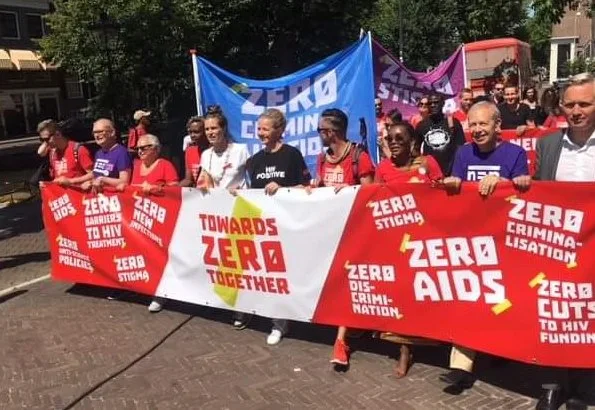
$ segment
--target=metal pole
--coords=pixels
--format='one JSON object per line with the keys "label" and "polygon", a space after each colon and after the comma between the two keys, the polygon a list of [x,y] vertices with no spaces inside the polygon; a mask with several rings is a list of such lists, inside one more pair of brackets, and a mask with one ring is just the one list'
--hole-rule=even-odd
{"label": "metal pole", "polygon": [[403,61],[403,15],[402,6],[403,0],[399,0],[399,59],[402,64]]}
{"label": "metal pole", "polygon": [[108,94],[109,96],[108,101],[110,105],[110,112],[112,121],[115,125],[116,118],[115,109],[115,101],[113,92],[112,87],[113,89],[113,84],[112,63],[110,50],[108,46],[108,38],[107,31],[105,25],[101,28],[103,32],[104,48],[107,58],[108,83]]}

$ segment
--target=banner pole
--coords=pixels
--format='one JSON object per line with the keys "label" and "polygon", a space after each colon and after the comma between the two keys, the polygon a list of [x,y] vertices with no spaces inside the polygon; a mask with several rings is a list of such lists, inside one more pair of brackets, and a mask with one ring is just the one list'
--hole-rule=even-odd
{"label": "banner pole", "polygon": [[197,111],[197,115],[202,116],[201,94],[200,81],[198,70],[198,65],[197,52],[195,49],[191,49],[190,52],[192,61],[193,71],[193,75],[195,92]]}
{"label": "banner pole", "polygon": [[467,74],[466,59],[465,44],[462,44],[463,62],[463,71],[464,83],[466,88],[471,88],[469,83],[468,85],[467,80],[468,82]]}

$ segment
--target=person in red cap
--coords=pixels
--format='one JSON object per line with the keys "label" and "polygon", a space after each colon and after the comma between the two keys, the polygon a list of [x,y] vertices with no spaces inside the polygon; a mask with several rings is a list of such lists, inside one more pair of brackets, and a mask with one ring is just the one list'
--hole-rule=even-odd
{"label": "person in red cap", "polygon": [[133,115],[133,119],[137,125],[129,130],[127,146],[129,152],[136,155],[136,148],[138,141],[140,137],[149,133],[150,119],[151,112],[143,110],[137,110]]}

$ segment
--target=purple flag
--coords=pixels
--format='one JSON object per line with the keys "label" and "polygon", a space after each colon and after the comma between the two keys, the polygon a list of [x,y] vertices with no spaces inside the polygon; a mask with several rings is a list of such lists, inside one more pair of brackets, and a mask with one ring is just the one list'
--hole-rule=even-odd
{"label": "purple flag", "polygon": [[407,119],[418,113],[417,106],[418,99],[423,95],[433,91],[442,94],[446,100],[444,112],[455,112],[458,107],[458,94],[465,86],[464,50],[462,46],[450,57],[433,70],[427,73],[414,72],[408,69],[377,42],[373,40],[373,53],[376,97],[382,100],[384,114],[395,108],[403,114],[403,118]]}

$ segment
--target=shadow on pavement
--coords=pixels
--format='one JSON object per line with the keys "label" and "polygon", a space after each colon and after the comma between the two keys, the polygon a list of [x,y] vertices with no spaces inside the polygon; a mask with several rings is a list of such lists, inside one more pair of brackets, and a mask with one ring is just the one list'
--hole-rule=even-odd
{"label": "shadow on pavement", "polygon": [[[543,392],[541,385],[556,380],[555,376],[559,370],[502,359],[480,353],[476,360],[474,373],[480,381],[510,391],[529,397],[538,398]],[[290,332],[286,338],[301,340],[328,346],[330,356],[336,335],[336,327],[299,322],[290,322]],[[172,300],[168,300],[164,309],[187,315],[195,316],[229,325],[231,333],[232,312],[227,310],[196,305]],[[415,371],[415,364],[420,363],[443,368],[445,373],[449,371],[448,364],[450,345],[442,342],[434,346],[429,345],[413,346],[414,363],[412,372]],[[371,337],[372,332],[365,332],[362,336],[350,339],[350,344],[354,353],[362,351],[397,359],[399,354],[399,344]],[[112,293],[112,289],[80,284],[75,284],[66,292],[71,294],[101,298],[105,298]],[[147,306],[152,301],[150,297],[126,291],[120,293],[118,300],[122,302],[135,303]],[[248,328],[267,334],[271,328],[271,319],[255,316],[249,322]],[[321,357],[320,360],[328,360],[328,357]],[[474,390],[482,387],[475,385]]]}
{"label": "shadow on pavement", "polygon": [[0,296],[0,304],[1,304],[19,296],[20,296],[28,292],[28,290],[19,290],[12,292],[3,296]]}
{"label": "shadow on pavement", "polygon": [[0,257],[0,265],[0,270],[5,269],[13,268],[27,263],[34,262],[44,262],[50,260],[50,252],[36,252],[34,253],[23,254],[15,255],[11,255]]}
{"label": "shadow on pavement", "polygon": [[23,234],[30,233],[36,233],[43,230],[43,223],[41,213],[41,202],[38,200],[31,200],[6,207],[0,210],[0,241],[6,239]]}

